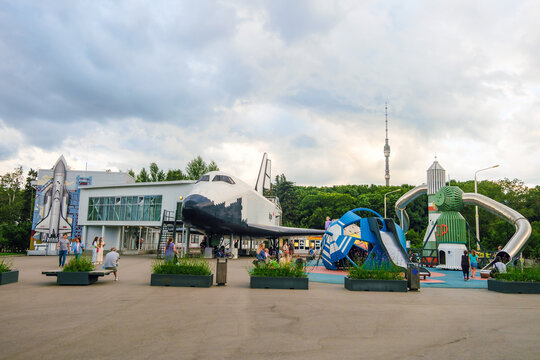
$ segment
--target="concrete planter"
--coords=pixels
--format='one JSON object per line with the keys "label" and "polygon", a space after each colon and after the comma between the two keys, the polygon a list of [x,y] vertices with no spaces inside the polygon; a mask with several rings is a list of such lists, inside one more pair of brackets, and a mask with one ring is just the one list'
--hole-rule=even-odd
{"label": "concrete planter", "polygon": [[287,277],[260,277],[250,276],[250,288],[269,289],[294,289],[309,290],[309,278]]}
{"label": "concrete planter", "polygon": [[151,274],[151,286],[163,286],[186,287],[211,287],[213,283],[213,274],[207,275],[193,275],[171,274]]}
{"label": "concrete planter", "polygon": [[19,271],[17,270],[11,270],[13,271],[4,272],[0,273],[0,285],[1,285],[18,282]]}
{"label": "concrete planter", "polygon": [[58,272],[57,277],[57,285],[89,285],[94,283],[98,280],[98,276],[90,274],[90,272]]}
{"label": "concrete planter", "polygon": [[363,279],[359,280],[355,279],[350,279],[349,277],[345,277],[344,284],[345,288],[351,291],[375,291],[398,292],[407,292],[407,280],[379,280]]}
{"label": "concrete planter", "polygon": [[519,282],[499,280],[493,279],[488,279],[488,290],[493,291],[505,293],[510,293],[533,294],[540,294],[540,282]]}

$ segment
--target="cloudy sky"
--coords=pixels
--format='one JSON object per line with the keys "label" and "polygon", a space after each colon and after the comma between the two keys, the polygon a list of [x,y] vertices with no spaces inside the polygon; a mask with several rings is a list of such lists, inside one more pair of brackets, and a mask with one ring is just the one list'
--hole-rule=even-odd
{"label": "cloudy sky", "polygon": [[162,169],[182,168],[197,154],[249,182],[254,182],[262,153],[269,152],[274,174],[282,173],[300,185],[384,184],[384,107],[387,100],[391,150],[391,184],[418,184],[425,181],[425,171],[436,156],[453,179],[472,179],[475,171],[499,163],[501,167],[479,174],[479,179],[519,178],[531,185],[540,185],[540,2],[536,1],[172,1],[127,1],[0,1],[0,174],[20,165],[27,168],[50,168],[62,153],[72,169],[106,170],[140,169],[154,160]]}

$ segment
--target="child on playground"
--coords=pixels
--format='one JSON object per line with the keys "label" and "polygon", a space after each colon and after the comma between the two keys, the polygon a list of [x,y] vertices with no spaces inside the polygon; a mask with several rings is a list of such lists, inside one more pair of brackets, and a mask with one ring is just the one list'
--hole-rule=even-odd
{"label": "child on playground", "polygon": [[471,254],[469,256],[470,260],[471,272],[471,278],[474,279],[478,265],[478,256],[475,250],[471,250]]}

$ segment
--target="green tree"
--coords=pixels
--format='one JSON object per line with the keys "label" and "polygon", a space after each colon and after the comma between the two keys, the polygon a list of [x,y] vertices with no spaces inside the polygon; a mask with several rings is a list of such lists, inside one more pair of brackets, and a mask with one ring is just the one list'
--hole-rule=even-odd
{"label": "green tree", "polygon": [[146,169],[144,168],[142,168],[142,169],[138,175],[136,179],[136,182],[150,182],[151,180],[151,179]]}
{"label": "green tree", "polygon": [[208,169],[206,164],[202,158],[201,156],[198,156],[192,160],[188,163],[186,167],[186,171],[188,179],[195,180],[199,179],[202,175],[206,173]]}
{"label": "green tree", "polygon": [[158,166],[155,162],[152,162],[150,165],[150,177],[152,182],[156,182],[165,181],[166,176],[162,169],[161,171]]}
{"label": "green tree", "polygon": [[166,181],[185,180],[186,180],[186,177],[182,171],[183,170],[177,169],[170,169],[172,170],[168,170],[168,171],[165,178]]}
{"label": "green tree", "polygon": [[270,194],[274,196],[278,197],[282,211],[282,225],[287,226],[299,226],[298,221],[298,208],[297,210],[298,202],[298,198],[295,189],[294,183],[287,180],[284,174],[275,176],[275,184],[272,188]]}

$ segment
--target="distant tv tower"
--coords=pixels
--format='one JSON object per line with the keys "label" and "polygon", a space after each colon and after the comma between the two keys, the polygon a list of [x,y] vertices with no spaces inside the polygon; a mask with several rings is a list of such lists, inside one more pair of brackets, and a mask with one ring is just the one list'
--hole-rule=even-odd
{"label": "distant tv tower", "polygon": [[384,155],[386,159],[385,176],[386,186],[389,186],[390,174],[389,165],[390,147],[388,141],[388,130],[387,109],[387,104],[385,101],[385,116],[386,134],[384,150]]}

